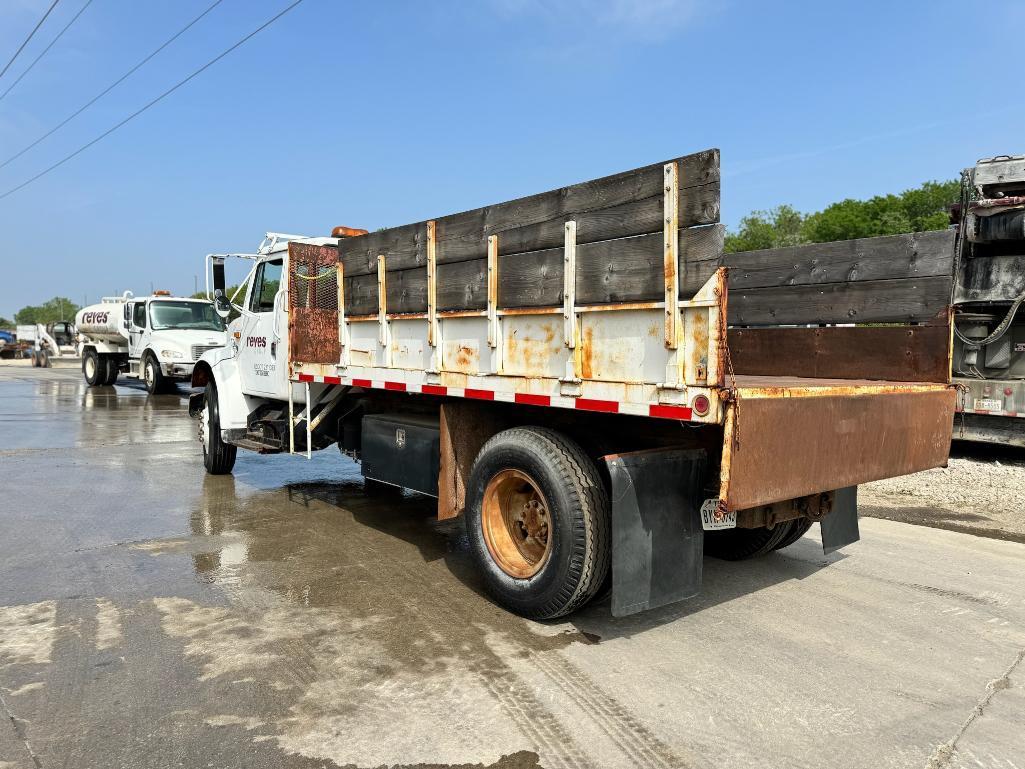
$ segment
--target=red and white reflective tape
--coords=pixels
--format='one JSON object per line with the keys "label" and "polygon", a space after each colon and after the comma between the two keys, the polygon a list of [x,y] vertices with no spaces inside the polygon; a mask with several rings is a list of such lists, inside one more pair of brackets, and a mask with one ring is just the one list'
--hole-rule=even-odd
{"label": "red and white reflective tape", "polygon": [[508,402],[534,406],[567,408],[586,411],[616,414],[625,414],[677,420],[691,420],[693,411],[689,406],[643,403],[634,403],[578,397],[551,396],[525,393],[514,393],[472,388],[459,388],[428,384],[410,384],[394,381],[384,381],[356,378],[298,374],[299,383],[320,383],[332,385],[349,385],[364,388],[491,401]]}

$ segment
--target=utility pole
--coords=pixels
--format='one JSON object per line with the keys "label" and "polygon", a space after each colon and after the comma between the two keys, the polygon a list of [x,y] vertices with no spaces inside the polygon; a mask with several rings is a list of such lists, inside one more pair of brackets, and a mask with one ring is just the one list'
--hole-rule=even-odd
{"label": "utility pole", "polygon": [[198,275],[194,274],[194,295],[199,293],[198,290]]}

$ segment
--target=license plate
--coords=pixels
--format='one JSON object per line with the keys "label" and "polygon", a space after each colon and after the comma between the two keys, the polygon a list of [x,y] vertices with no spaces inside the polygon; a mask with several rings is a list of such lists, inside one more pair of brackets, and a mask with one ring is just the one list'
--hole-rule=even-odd
{"label": "license plate", "polygon": [[719,500],[715,498],[704,500],[700,509],[703,530],[718,530],[735,528],[737,515],[736,511],[728,512],[717,514]]}
{"label": "license plate", "polygon": [[974,399],[974,410],[979,411],[1003,411],[1003,401],[996,399]]}

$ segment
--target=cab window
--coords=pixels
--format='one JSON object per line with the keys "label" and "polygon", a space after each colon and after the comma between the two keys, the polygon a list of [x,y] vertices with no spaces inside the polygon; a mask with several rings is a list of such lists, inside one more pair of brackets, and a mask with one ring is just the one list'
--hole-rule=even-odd
{"label": "cab window", "polygon": [[142,328],[146,328],[146,307],[145,303],[139,303],[134,305],[133,312],[134,313],[133,322],[136,327]]}
{"label": "cab window", "polygon": [[254,280],[249,306],[250,311],[256,313],[269,312],[274,309],[274,299],[279,289],[283,265],[283,260],[262,262],[258,268]]}

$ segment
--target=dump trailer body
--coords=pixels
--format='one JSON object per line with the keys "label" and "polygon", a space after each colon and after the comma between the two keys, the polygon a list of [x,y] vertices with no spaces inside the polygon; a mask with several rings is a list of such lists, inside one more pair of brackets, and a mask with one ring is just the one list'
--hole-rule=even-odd
{"label": "dump trailer body", "polygon": [[820,520],[826,550],[857,540],[856,485],[944,464],[949,450],[955,393],[950,387],[949,243],[933,237],[877,239],[854,250],[834,243],[814,250],[725,255],[719,215],[719,154],[710,150],[570,187],[416,224],[324,242],[298,239],[255,264],[244,300],[248,314],[229,325],[233,346],[204,356],[195,370],[190,411],[201,418],[205,465],[212,474],[231,471],[235,448],[304,454],[335,444],[362,464],[367,483],[403,485],[438,497],[439,518],[465,517],[470,548],[493,595],[508,608],[534,618],[570,613],[598,593],[612,564],[613,612],[626,614],[694,595],[700,587],[703,551],[738,559],[780,548]]}

